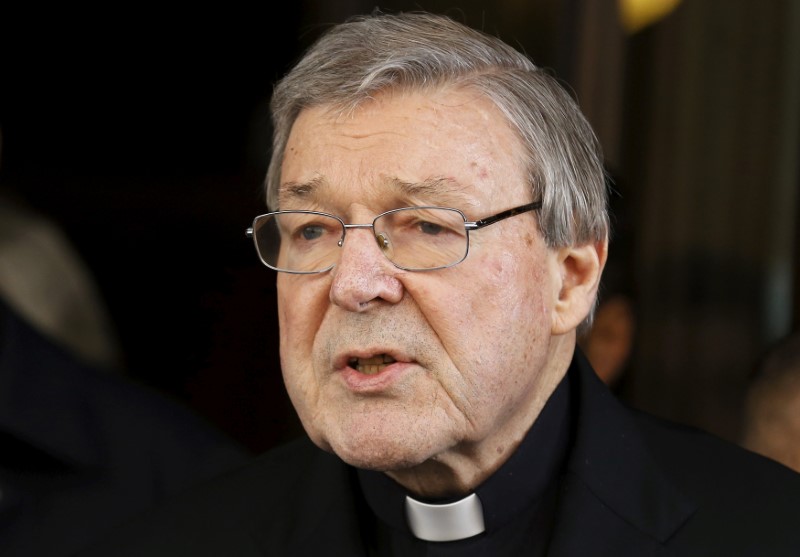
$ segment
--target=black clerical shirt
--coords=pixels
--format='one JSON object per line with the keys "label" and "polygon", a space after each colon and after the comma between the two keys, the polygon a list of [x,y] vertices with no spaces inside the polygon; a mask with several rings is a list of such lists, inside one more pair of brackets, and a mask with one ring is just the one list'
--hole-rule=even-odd
{"label": "black clerical shirt", "polygon": [[[364,522],[364,534],[371,556],[425,556],[429,557],[470,556],[545,556],[557,495],[560,476],[571,439],[570,393],[569,380],[565,377],[549,399],[539,416],[513,455],[490,477],[474,491],[480,500],[483,510],[485,529],[483,533],[458,541],[433,542],[416,539],[406,520],[405,510],[406,490],[381,472],[358,470],[359,483],[368,508]],[[452,502],[452,500],[426,500],[425,503],[442,504]]]}

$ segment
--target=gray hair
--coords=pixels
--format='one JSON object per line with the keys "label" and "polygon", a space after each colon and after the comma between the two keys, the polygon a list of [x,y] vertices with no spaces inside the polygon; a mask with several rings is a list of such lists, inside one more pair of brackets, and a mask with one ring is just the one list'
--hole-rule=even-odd
{"label": "gray hair", "polygon": [[268,206],[277,210],[282,159],[291,129],[300,112],[310,107],[329,106],[347,113],[380,91],[391,89],[403,91],[423,91],[452,86],[479,91],[495,104],[518,134],[527,154],[526,166],[534,198],[543,202],[538,221],[545,241],[550,248],[604,240],[608,236],[607,195],[601,149],[594,133],[571,96],[552,75],[535,65],[523,54],[497,38],[466,26],[446,16],[415,12],[392,14],[376,12],[354,18],[333,27],[320,37],[286,76],[276,84],[271,102],[273,125],[273,149],[266,181]]}

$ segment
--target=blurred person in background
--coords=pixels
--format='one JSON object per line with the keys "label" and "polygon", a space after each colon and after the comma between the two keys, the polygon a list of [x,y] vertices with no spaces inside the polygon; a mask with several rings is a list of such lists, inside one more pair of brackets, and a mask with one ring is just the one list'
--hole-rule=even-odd
{"label": "blurred person in background", "polygon": [[800,331],[796,331],[773,345],[759,361],[750,380],[746,394],[741,443],[744,447],[775,460],[800,473]]}
{"label": "blurred person in background", "polygon": [[111,320],[93,278],[74,247],[57,225],[0,186],[0,554],[4,557],[67,557],[84,547],[113,526],[174,493],[244,463],[249,454],[210,423],[176,401],[123,376],[122,357]]}

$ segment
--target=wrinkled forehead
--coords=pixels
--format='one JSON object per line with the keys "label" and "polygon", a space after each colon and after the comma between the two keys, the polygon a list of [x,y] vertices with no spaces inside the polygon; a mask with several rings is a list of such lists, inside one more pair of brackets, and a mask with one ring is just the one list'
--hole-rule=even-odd
{"label": "wrinkled forehead", "polygon": [[296,200],[314,200],[349,193],[338,189],[343,185],[367,195],[376,194],[418,201],[430,200],[450,206],[485,204],[488,199],[508,197],[521,202],[530,201],[520,194],[529,191],[521,142],[504,117],[491,101],[471,91],[447,89],[430,92],[380,95],[347,113],[336,107],[320,106],[304,109],[295,121],[284,150],[277,200],[281,209]]}
{"label": "wrinkled forehead", "polygon": [[[406,206],[441,206],[457,208],[463,211],[468,211],[478,205],[470,187],[448,177],[438,176],[415,182],[407,181],[395,176],[384,175],[378,178],[371,186],[372,194],[362,199],[364,203],[386,210]],[[318,176],[308,182],[291,182],[283,183],[278,191],[280,207],[285,209],[315,207],[334,209],[341,197],[336,192],[342,185],[333,184],[324,177]]]}

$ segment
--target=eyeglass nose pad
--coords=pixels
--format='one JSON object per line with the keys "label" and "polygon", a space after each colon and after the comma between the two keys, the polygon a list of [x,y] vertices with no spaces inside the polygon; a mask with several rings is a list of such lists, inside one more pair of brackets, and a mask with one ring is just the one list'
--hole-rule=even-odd
{"label": "eyeglass nose pad", "polygon": [[379,233],[375,236],[377,244],[382,251],[386,251],[389,247],[389,240],[384,233]]}

